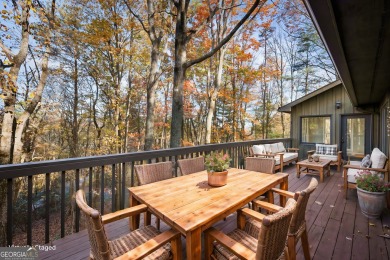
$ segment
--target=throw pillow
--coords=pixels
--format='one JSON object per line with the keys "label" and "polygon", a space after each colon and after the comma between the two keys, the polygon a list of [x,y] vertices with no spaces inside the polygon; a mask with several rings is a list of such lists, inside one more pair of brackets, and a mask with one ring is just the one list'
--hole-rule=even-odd
{"label": "throw pillow", "polygon": [[319,154],[325,154],[325,147],[320,145],[317,145],[316,148],[316,153]]}
{"label": "throw pillow", "polygon": [[327,146],[325,147],[324,147],[326,151],[325,152],[326,155],[336,155],[337,153],[337,147],[335,146]]}
{"label": "throw pillow", "polygon": [[377,148],[374,148],[371,154],[372,166],[372,168],[378,168],[383,169],[385,165],[387,159],[386,155]]}
{"label": "throw pillow", "polygon": [[370,155],[368,154],[362,159],[361,163],[361,167],[369,168],[370,167],[372,162],[370,158]]}

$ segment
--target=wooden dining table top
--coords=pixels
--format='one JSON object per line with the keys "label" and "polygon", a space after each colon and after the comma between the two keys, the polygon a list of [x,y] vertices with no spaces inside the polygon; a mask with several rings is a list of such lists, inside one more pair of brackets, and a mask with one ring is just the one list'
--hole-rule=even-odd
{"label": "wooden dining table top", "polygon": [[269,174],[241,169],[231,168],[228,171],[228,176],[227,185],[220,187],[213,187],[208,185],[207,178],[207,172],[203,171],[140,186],[129,188],[130,195],[139,202],[147,205],[152,212],[168,224],[178,230],[183,234],[201,228],[202,232],[213,224],[234,212],[238,209],[275,186],[281,183],[287,184],[288,174],[283,173]]}

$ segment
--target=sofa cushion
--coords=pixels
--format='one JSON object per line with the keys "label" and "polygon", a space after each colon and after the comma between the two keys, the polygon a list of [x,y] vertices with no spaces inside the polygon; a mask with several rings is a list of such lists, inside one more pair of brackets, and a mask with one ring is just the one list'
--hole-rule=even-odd
{"label": "sofa cushion", "polygon": [[286,150],[283,143],[282,142],[278,142],[280,143],[277,143],[278,148],[278,152],[286,152]]}
{"label": "sofa cushion", "polygon": [[[348,169],[347,174],[347,179],[349,183],[356,183],[356,178],[361,171],[362,173],[362,170],[360,169]],[[379,176],[382,178],[384,178],[384,174],[382,173],[376,173],[381,175]],[[374,173],[376,172],[370,171],[373,173]]]}
{"label": "sofa cushion", "polygon": [[264,154],[266,153],[264,145],[253,145],[252,149],[254,154]]}
{"label": "sofa cushion", "polygon": [[283,157],[283,161],[286,162],[292,160],[294,160],[298,158],[298,153],[294,153],[286,152],[288,153],[284,153]]}
{"label": "sofa cushion", "polygon": [[275,166],[281,165],[280,164],[280,156],[275,156]]}
{"label": "sofa cushion", "polygon": [[271,150],[270,145],[272,144],[264,144],[266,154],[267,153],[272,153]]}
{"label": "sofa cushion", "polygon": [[358,169],[348,169],[347,176],[349,184],[350,183],[356,183],[356,177],[359,171],[360,172],[362,171]]}
{"label": "sofa cushion", "polygon": [[332,155],[320,154],[314,153],[312,156],[318,155],[320,157],[320,161],[322,159],[334,161],[338,161],[338,159],[337,155]]}
{"label": "sofa cushion", "polygon": [[363,167],[367,168],[370,167],[370,166],[372,162],[370,158],[370,156],[368,153],[362,160],[360,166]]}
{"label": "sofa cushion", "polygon": [[386,155],[377,148],[374,148],[371,155],[371,159],[372,163],[371,168],[378,168],[383,169],[385,165],[387,159]]}
{"label": "sofa cushion", "polygon": [[278,144],[276,143],[272,143],[274,144],[270,144],[270,152],[274,154],[279,152],[278,148]]}

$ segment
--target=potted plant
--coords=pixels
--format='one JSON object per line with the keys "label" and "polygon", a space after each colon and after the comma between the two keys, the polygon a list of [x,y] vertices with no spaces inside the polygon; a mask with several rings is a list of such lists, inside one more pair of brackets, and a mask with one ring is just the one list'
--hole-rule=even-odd
{"label": "potted plant", "polygon": [[228,154],[218,153],[220,152],[211,152],[210,154],[206,156],[205,161],[205,167],[207,171],[208,175],[208,184],[211,186],[221,186],[226,185],[227,181],[227,176],[228,172],[227,169],[229,168],[231,159],[230,158]]}
{"label": "potted plant", "polygon": [[380,174],[374,173],[368,170],[364,170],[359,172],[356,178],[357,188],[357,193],[360,207],[363,214],[369,218],[377,218],[381,216],[382,211],[385,207],[386,199],[386,192],[390,190],[390,184],[385,182]]}

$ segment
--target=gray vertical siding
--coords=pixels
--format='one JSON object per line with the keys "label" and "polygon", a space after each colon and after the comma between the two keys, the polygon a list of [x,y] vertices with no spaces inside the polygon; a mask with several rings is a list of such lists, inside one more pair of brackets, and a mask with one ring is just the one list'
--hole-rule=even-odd
{"label": "gray vertical siding", "polygon": [[[301,131],[300,120],[301,116],[316,116],[331,115],[331,143],[340,145],[339,141],[340,139],[341,115],[346,114],[354,114],[361,113],[355,108],[353,106],[343,86],[341,84],[337,86],[292,107],[291,110],[291,127],[292,125],[291,134],[293,147],[298,147],[300,150],[300,158],[306,157],[307,151],[315,148],[315,145],[300,144],[300,135]],[[336,101],[341,101],[342,104],[340,109],[336,109],[335,105]],[[374,126],[376,120],[379,120],[377,115],[374,119]],[[374,145],[376,143],[374,139]]]}

